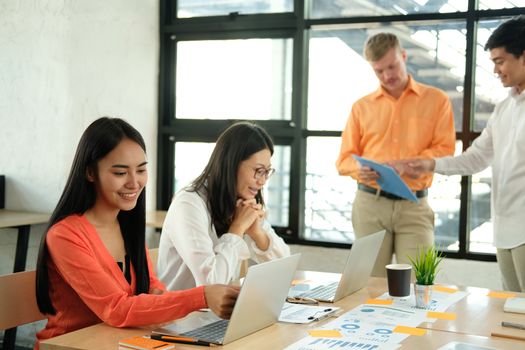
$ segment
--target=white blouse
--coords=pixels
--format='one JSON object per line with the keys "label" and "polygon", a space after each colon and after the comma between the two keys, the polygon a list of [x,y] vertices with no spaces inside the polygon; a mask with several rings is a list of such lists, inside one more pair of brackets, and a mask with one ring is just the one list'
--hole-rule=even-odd
{"label": "white blouse", "polygon": [[186,189],[182,189],[176,195],[168,210],[163,226],[160,240],[157,267],[158,277],[166,286],[168,290],[175,290],[188,289],[199,285],[226,284],[238,278],[242,260],[251,258],[257,263],[290,255],[290,251],[284,240],[277,235],[267,220],[263,221],[262,227],[269,237],[270,245],[266,251],[261,251],[248,235],[244,235],[244,240],[235,234],[225,233],[219,239],[213,226],[204,196]]}

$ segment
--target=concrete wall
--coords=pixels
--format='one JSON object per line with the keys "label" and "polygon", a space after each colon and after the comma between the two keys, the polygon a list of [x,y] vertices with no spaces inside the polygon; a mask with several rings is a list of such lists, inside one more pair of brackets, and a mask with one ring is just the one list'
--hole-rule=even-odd
{"label": "concrete wall", "polygon": [[[148,208],[154,209],[156,180],[156,148],[159,44],[158,36],[159,0],[0,0],[0,174],[6,175],[6,209],[44,212],[52,211],[64,186],[78,140],[85,127],[95,119],[103,115],[123,117],[141,132],[146,141],[150,164],[149,169],[150,179],[147,189]],[[0,274],[12,272],[16,237],[16,230],[0,230]],[[34,268],[37,245],[44,227],[37,224],[32,229],[27,268]],[[21,340],[25,333],[22,329]]]}

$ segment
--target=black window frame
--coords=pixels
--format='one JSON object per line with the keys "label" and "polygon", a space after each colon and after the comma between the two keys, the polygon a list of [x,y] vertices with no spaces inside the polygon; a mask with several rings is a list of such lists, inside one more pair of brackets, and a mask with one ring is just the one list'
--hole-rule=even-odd
{"label": "black window frame", "polygon": [[[474,117],[473,112],[476,59],[476,34],[478,21],[519,15],[525,13],[525,7],[493,10],[477,10],[477,0],[469,0],[467,12],[439,13],[312,19],[306,18],[307,5],[301,0],[294,0],[294,11],[289,13],[244,15],[234,12],[227,15],[176,19],[177,0],[160,0],[160,51],[157,180],[157,209],[167,210],[173,194],[174,162],[174,143],[181,141],[214,142],[220,133],[237,120],[191,120],[174,118],[176,42],[186,40],[234,39],[253,38],[293,38],[292,82],[293,86],[291,120],[257,120],[256,122],[267,130],[277,145],[291,145],[290,189],[289,227],[274,227],[287,243],[330,247],[349,248],[351,244],[305,240],[301,234],[304,230],[306,159],[306,145],[308,137],[340,137],[341,131],[307,130],[307,98],[309,29],[313,27],[375,23],[406,24],[427,21],[437,23],[453,20],[464,20],[466,24],[466,38],[465,71],[462,125],[461,131],[456,132],[456,139],[462,141],[464,151],[480,133],[473,130]],[[459,225],[459,250],[455,252],[445,251],[446,256],[452,258],[488,261],[496,261],[495,255],[487,253],[473,253],[468,251],[469,233],[468,221],[470,200],[469,196],[471,183],[470,176],[463,176],[461,182]]]}

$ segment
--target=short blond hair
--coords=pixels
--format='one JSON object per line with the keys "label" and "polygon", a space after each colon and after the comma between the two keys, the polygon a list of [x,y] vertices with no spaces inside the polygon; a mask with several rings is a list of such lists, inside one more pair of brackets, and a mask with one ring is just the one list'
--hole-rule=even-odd
{"label": "short blond hair", "polygon": [[380,60],[390,49],[395,48],[402,50],[400,42],[396,35],[391,33],[378,33],[368,38],[365,44],[364,49],[364,55],[368,62],[374,62]]}

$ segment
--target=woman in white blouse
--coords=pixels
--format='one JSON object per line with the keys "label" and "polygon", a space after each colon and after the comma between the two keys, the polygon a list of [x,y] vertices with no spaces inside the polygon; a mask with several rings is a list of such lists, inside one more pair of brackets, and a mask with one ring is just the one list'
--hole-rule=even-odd
{"label": "woman in white blouse", "polygon": [[290,255],[289,248],[274,231],[266,218],[261,190],[274,170],[271,166],[271,159],[274,149],[272,140],[263,128],[251,123],[241,122],[231,126],[220,135],[207,165],[201,174],[188,186],[177,193],[169,208],[162,230],[157,267],[159,277],[169,290],[189,289],[196,286],[230,282],[238,278],[242,261],[250,258],[256,262],[261,262]]}

